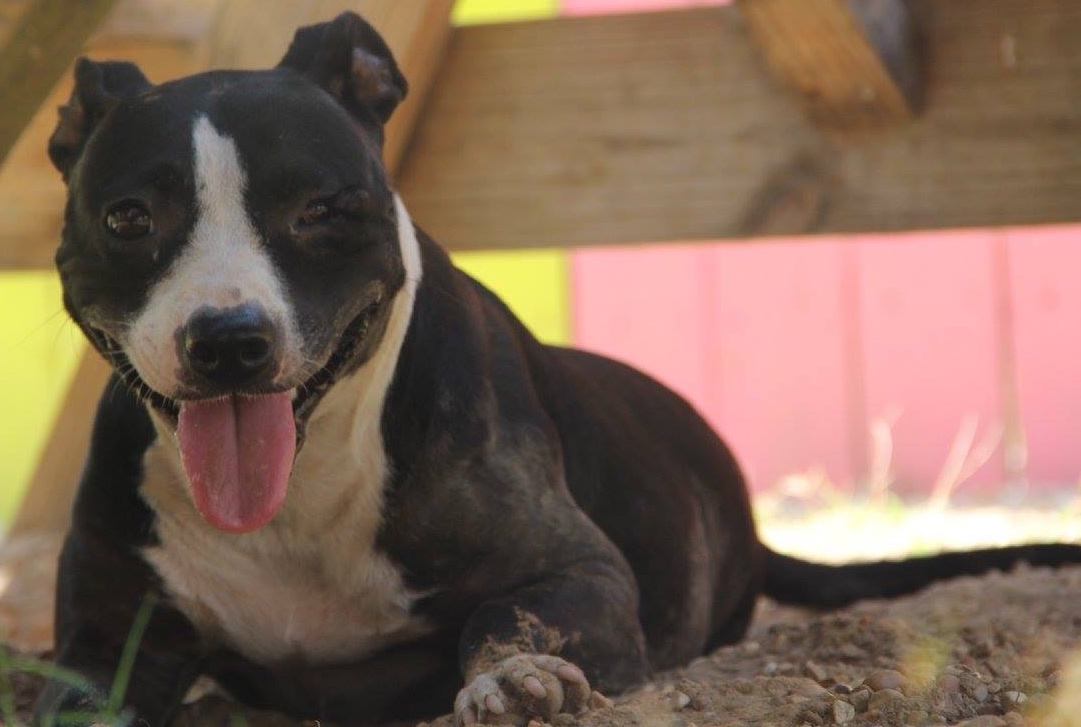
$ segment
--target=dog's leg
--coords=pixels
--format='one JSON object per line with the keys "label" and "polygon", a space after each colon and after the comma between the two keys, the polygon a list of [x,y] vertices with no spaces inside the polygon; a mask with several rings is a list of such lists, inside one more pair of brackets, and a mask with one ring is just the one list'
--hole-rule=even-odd
{"label": "dog's leg", "polygon": [[[57,597],[57,666],[85,678],[85,684],[73,684],[60,672],[47,686],[35,707],[35,725],[57,720],[58,724],[93,724],[101,721],[109,707],[119,707],[136,718],[135,724],[164,725],[170,719],[198,674],[200,663],[200,641],[189,621],[164,601],[150,567],[125,546],[76,530],[69,534],[60,563],[59,591]],[[120,662],[126,647],[137,649],[134,663],[126,673]],[[128,682],[119,704],[110,704],[110,697],[120,679]],[[132,631],[141,609],[150,616],[141,635]]]}
{"label": "dog's leg", "polygon": [[621,564],[599,562],[578,565],[554,578],[521,589],[505,597],[484,603],[470,618],[462,635],[460,655],[466,684],[455,701],[455,718],[461,726],[476,722],[522,724],[530,717],[550,719],[559,712],[581,712],[591,694],[590,677],[603,689],[621,689],[647,678],[644,638],[637,617],[637,594],[633,579]]}

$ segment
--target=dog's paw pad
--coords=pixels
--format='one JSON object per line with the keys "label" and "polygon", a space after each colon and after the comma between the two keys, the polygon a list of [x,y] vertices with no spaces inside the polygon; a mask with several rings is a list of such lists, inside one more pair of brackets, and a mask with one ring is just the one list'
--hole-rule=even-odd
{"label": "dog's paw pad", "polygon": [[455,717],[458,725],[494,724],[525,725],[530,718],[537,717],[547,720],[562,712],[574,714],[583,711],[589,701],[591,690],[587,679],[581,669],[563,659],[553,656],[524,654],[507,658],[488,671],[478,675],[460,691],[455,702]]}

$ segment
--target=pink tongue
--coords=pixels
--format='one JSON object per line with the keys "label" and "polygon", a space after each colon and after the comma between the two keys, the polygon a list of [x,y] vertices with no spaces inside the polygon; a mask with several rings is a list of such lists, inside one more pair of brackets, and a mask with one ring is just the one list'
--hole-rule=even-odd
{"label": "pink tongue", "polygon": [[288,392],[256,397],[231,396],[221,400],[205,402],[186,402],[181,405],[177,433],[183,463],[198,510],[211,525],[224,531],[240,533],[258,529],[271,520],[283,505],[296,447],[296,435],[291,398]]}

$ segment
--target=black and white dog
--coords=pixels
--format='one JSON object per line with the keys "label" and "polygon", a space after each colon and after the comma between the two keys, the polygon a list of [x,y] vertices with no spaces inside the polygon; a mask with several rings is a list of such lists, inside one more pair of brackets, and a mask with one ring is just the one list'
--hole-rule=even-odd
{"label": "black and white dog", "polygon": [[148,725],[166,724],[198,675],[208,674],[246,704],[347,724],[427,716],[454,708],[458,722],[512,721],[583,709],[592,688],[617,691],[743,635],[759,593],[820,608],[908,592],[937,579],[1028,561],[1052,564],[1081,561],[1081,547],[1046,545],[842,567],[809,564],[770,551],[757,540],[744,482],[729,450],[685,401],[642,374],[602,357],[539,344],[494,296],[452,266],[445,253],[413,225],[381,162],[384,123],[406,93],[406,83],[381,37],[358,16],[346,14],[327,24],[301,29],[278,68],[260,72],[212,72],[153,87],[133,64],[79,61],[73,98],[62,111],[49,153],[70,187],[64,234],[57,256],[67,311],[116,371],[99,407],[90,454],[61,563],[57,610],[57,662],[84,675],[100,691],[51,683],[39,701],[38,716],[92,709],[111,682],[135,616],[149,593],[159,599],[138,648],[126,704]]}

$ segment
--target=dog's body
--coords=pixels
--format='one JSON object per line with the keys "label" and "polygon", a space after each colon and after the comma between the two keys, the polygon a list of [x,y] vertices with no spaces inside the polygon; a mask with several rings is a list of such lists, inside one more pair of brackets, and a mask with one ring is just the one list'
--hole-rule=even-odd
{"label": "dog's body", "polygon": [[[759,592],[820,607],[910,591],[938,578],[1029,560],[1052,563],[1081,560],[1081,548],[1042,546],[834,569],[773,554],[758,542],[742,477],[731,453],[687,403],[637,371],[595,355],[540,345],[496,298],[455,268],[436,245],[417,229],[386,180],[380,160],[383,124],[406,87],[384,44],[361,19],[349,15],[299,32],[281,67],[262,73],[211,73],[154,88],[129,65],[80,63],[76,91],[53,140],[51,154],[69,182],[70,198],[58,261],[70,314],[117,370],[99,409],[91,452],[62,561],[57,614],[58,660],[103,688],[110,683],[134,617],[148,593],[160,599],[142,639],[127,702],[150,725],[166,722],[197,675],[208,672],[243,702],[344,724],[455,711],[461,722],[580,710],[592,684],[615,691],[743,635]],[[86,706],[96,695],[53,683],[38,704],[42,715]]]}

